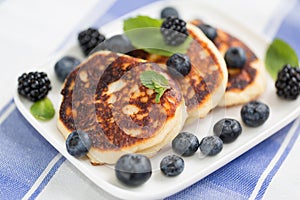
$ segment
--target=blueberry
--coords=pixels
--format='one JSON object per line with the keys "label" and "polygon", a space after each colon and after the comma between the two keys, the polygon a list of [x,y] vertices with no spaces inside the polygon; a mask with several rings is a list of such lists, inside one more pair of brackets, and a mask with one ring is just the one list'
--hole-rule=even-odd
{"label": "blueberry", "polygon": [[152,169],[150,160],[146,156],[138,154],[126,154],[119,158],[115,166],[115,172],[116,176],[120,181],[126,185],[131,186],[136,186],[140,185],[144,183],[151,177],[152,173]]}
{"label": "blueberry", "polygon": [[226,119],[222,119],[215,124],[213,128],[213,131],[216,136],[220,137],[220,138],[223,142],[224,143],[228,143],[232,142],[237,139],[237,137],[241,134],[242,130],[242,128],[240,124],[237,120],[228,118],[224,118]]}
{"label": "blueberry", "polygon": [[163,158],[160,164],[160,168],[163,174],[170,177],[176,176],[180,174],[183,171],[184,167],[184,160],[180,157],[176,155],[170,155]]}
{"label": "blueberry", "polygon": [[201,30],[207,37],[208,38],[212,41],[215,41],[213,40],[217,37],[217,33],[216,29],[211,26],[207,24],[201,24],[197,27],[201,29]]}
{"label": "blueberry", "polygon": [[65,56],[58,61],[57,61],[54,67],[57,78],[62,82],[63,82],[68,75],[74,68],[80,64],[80,62],[77,58],[70,56]]}
{"label": "blueberry", "polygon": [[85,156],[88,152],[91,147],[92,143],[91,139],[90,138],[87,133],[83,132],[84,131],[76,130],[78,131],[73,131],[67,138],[66,142],[66,146],[68,153],[75,157],[79,158]]}
{"label": "blueberry", "polygon": [[186,76],[191,70],[191,65],[190,58],[186,55],[178,53],[174,54],[170,57],[168,59],[166,63],[168,70],[172,76],[179,77]]}
{"label": "blueberry", "polygon": [[178,154],[184,156],[190,156],[194,154],[198,149],[199,145],[199,141],[197,137],[193,134],[186,132],[180,132],[172,141],[172,149]]}
{"label": "blueberry", "polygon": [[226,52],[224,57],[226,64],[228,68],[241,68],[245,65],[246,61],[246,54],[244,50],[240,47],[230,47]]}
{"label": "blueberry", "polygon": [[123,34],[118,34],[120,35],[115,35],[99,44],[94,50],[92,50],[90,54],[94,53],[94,52],[103,50],[107,50],[119,53],[127,53],[133,50],[134,50],[134,48],[131,43],[131,42],[127,36]]}
{"label": "blueberry", "polygon": [[174,8],[172,7],[165,7],[161,12],[161,18],[165,18],[173,16],[174,17],[179,17],[178,11]]}
{"label": "blueberry", "polygon": [[242,120],[247,126],[252,127],[257,127],[263,124],[268,119],[270,112],[270,111],[269,107],[265,104],[261,102],[257,101],[252,101],[242,107],[241,112],[241,116]]}
{"label": "blueberry", "polygon": [[205,137],[201,140],[199,148],[201,152],[205,155],[212,156],[217,154],[222,150],[223,146],[223,142],[219,137],[215,136],[208,136],[206,137]]}

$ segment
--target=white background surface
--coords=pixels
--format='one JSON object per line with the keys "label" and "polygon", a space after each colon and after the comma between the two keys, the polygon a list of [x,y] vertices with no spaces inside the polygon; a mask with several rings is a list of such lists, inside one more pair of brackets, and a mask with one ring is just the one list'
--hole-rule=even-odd
{"label": "white background surface", "polygon": [[[39,64],[45,62],[56,48],[74,28],[81,22],[85,21],[89,23],[85,18],[87,14],[97,2],[103,2],[103,10],[98,12],[104,12],[113,1],[95,0],[59,0],[54,1],[46,0],[42,1],[34,0],[28,0],[24,1],[20,0],[0,0],[0,56],[1,60],[0,87],[1,91],[0,104],[0,108],[4,106],[12,97],[13,91],[15,88],[17,75],[31,68],[38,68]],[[250,1],[232,0],[218,0],[212,1],[204,0],[226,13],[230,16],[248,26],[255,31],[271,38],[276,30],[281,19],[289,8],[293,6],[294,0],[254,0]],[[113,199],[102,191],[74,168],[69,162],[65,162],[40,195],[38,199],[51,199],[55,193],[56,199]],[[299,188],[300,182],[300,160],[299,156],[300,148],[300,140],[298,139],[292,151],[289,155],[284,164],[273,179],[265,195],[265,199],[295,199],[300,196]],[[66,179],[71,176],[75,179]],[[63,184],[64,191],[60,190]],[[267,24],[272,21],[273,25]]]}
{"label": "white background surface", "polygon": [[[71,31],[81,23],[91,23],[85,16],[92,10],[94,5],[100,1],[96,0],[45,0],[41,1],[37,0],[0,0],[0,56],[1,60],[0,87],[1,91],[0,104],[0,109],[12,98],[13,90],[16,85],[16,81],[18,76],[25,71],[33,68],[38,69],[41,63],[45,63],[48,59],[50,54],[64,41]],[[105,12],[114,1],[103,1],[102,10],[98,10],[98,15]]]}

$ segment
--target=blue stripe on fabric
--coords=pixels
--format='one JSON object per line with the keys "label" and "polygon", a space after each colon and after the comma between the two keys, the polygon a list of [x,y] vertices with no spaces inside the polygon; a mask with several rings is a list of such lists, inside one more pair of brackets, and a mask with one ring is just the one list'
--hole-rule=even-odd
{"label": "blue stripe on fabric", "polygon": [[204,178],[190,187],[168,198],[168,200],[179,199],[248,199],[251,195],[257,182],[279,149],[293,123],[291,123],[269,138],[248,151],[228,164]]}
{"label": "blue stripe on fabric", "polygon": [[27,193],[50,162],[58,153],[26,120],[16,108],[3,122],[0,126],[0,136],[1,140],[0,151],[0,187],[1,199],[11,200],[20,199]]}
{"label": "blue stripe on fabric", "polygon": [[[241,156],[187,189],[172,196],[166,199],[248,199],[253,191],[258,180],[277,152],[292,124],[289,124],[277,133]],[[284,19],[276,35],[276,36],[288,42],[296,51],[299,57],[300,55],[300,31],[299,25],[300,13],[300,1],[298,0],[295,6]],[[299,135],[299,126],[297,132],[292,138],[288,146],[279,160],[269,174],[263,184],[262,188],[257,197],[258,199],[262,198],[271,181],[288,155]],[[259,162],[256,158],[260,158]]]}
{"label": "blue stripe on fabric", "polygon": [[278,161],[277,162],[274,167],[270,172],[264,181],[261,188],[258,193],[256,199],[262,199],[264,194],[265,194],[266,190],[271,182],[273,178],[278,171],[289,154],[293,147],[296,141],[299,136],[300,132],[300,125],[295,132],[285,150]]}
{"label": "blue stripe on fabric", "polygon": [[2,116],[7,110],[14,102],[12,98],[0,111],[0,116]]}
{"label": "blue stripe on fabric", "polygon": [[[295,50],[299,59],[300,53],[300,28],[299,24],[300,14],[299,9],[300,11],[300,0],[298,0],[293,8],[284,19],[282,23],[277,32],[276,37],[283,39],[285,41],[292,46]],[[267,189],[273,178],[278,171],[281,166],[290,152],[299,135],[300,129],[300,127],[298,127],[295,133],[291,139],[287,147],[282,155],[268,175],[264,181],[263,184],[258,193],[256,199],[262,199]]]}
{"label": "blue stripe on fabric", "polygon": [[297,53],[299,59],[300,57],[300,0],[298,0],[294,7],[293,8],[285,18],[282,23],[276,35],[276,37],[278,37],[282,39],[291,45],[295,50]]}
{"label": "blue stripe on fabric", "polygon": [[32,200],[36,198],[41,192],[44,188],[49,182],[53,176],[54,176],[56,172],[66,159],[65,157],[61,157],[52,168],[45,178],[44,179],[36,190],[31,196],[29,199],[30,200]]}
{"label": "blue stripe on fabric", "polygon": [[[9,115],[1,127],[0,136],[9,133],[10,137],[3,143],[4,147],[12,147],[14,150],[13,154],[9,155],[6,162],[5,156],[8,150],[0,147],[0,168],[0,195],[1,199],[20,199],[26,194],[50,162],[58,153],[23,117],[18,110],[14,110],[12,114]],[[119,17],[128,12],[154,1],[156,0],[133,0],[129,7],[128,0],[126,3],[127,10],[119,8],[125,5],[123,0],[116,4],[117,7],[111,10],[115,18]],[[31,197],[34,198],[40,193],[50,180],[66,158],[61,158],[55,165]],[[95,26],[105,23],[100,21],[95,22]],[[58,49],[62,48],[66,40]],[[117,10],[122,10],[118,14]],[[3,112],[7,109],[3,108]],[[29,142],[30,146],[28,147]]]}
{"label": "blue stripe on fabric", "polygon": [[94,27],[99,27],[115,19],[124,15],[141,7],[157,1],[160,1],[158,0],[125,0],[127,1],[121,0],[117,0],[113,6],[102,16],[97,19],[94,25]]}

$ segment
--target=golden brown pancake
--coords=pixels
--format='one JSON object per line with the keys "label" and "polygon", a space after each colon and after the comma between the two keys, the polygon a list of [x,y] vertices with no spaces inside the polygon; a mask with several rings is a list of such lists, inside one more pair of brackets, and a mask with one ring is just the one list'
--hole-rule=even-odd
{"label": "golden brown pancake", "polygon": [[[198,118],[205,117],[211,109],[218,105],[225,92],[228,74],[225,62],[223,57],[213,43],[195,26],[191,24],[187,24],[187,27],[189,34],[193,39],[188,48],[186,55],[190,58],[192,66],[190,73],[183,78],[177,79],[186,103],[188,114],[188,123]],[[151,62],[161,63],[165,64],[168,58],[168,57],[148,53],[142,50],[136,50],[130,53],[129,55],[147,60]]]}
{"label": "golden brown pancake", "polygon": [[[88,154],[88,156],[93,164],[107,163],[112,164],[116,162],[119,157],[127,153],[144,153],[145,155],[152,156],[165,144],[171,141],[177,134],[181,130],[186,118],[186,110],[183,97],[178,86],[157,64],[146,62],[144,60],[124,55],[106,51],[94,53],[86,61],[79,65],[67,78],[62,89],[61,93],[63,97],[59,113],[58,128],[66,138],[73,130],[81,130],[87,132],[92,141],[92,146]],[[149,70],[156,71],[168,79],[170,87],[162,96],[159,103],[155,102],[156,93],[151,89],[147,88],[141,84],[140,77],[141,72]]]}
{"label": "golden brown pancake", "polygon": [[[246,54],[247,61],[242,69],[237,69],[233,70],[228,68],[228,81],[225,94],[223,98],[218,105],[223,106],[231,106],[246,103],[250,101],[258,98],[263,92],[265,88],[266,84],[265,76],[264,67],[263,63],[247,45],[243,42],[234,36],[220,29],[216,29],[217,31],[217,37],[213,40],[214,43],[224,57],[227,50],[231,47],[239,47],[243,48]],[[205,23],[200,20],[194,20],[190,22],[197,26]]]}

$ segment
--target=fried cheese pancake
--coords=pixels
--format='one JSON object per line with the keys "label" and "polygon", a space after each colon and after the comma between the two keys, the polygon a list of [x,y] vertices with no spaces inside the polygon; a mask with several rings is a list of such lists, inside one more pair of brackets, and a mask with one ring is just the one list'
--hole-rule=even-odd
{"label": "fried cheese pancake", "polygon": [[[92,164],[100,164],[104,163],[113,164],[123,155],[127,153],[143,153],[148,156],[153,155],[174,138],[182,128],[186,118],[186,107],[179,86],[155,63],[150,63],[143,60],[124,55],[106,51],[102,51],[93,54],[84,62],[77,67],[66,79],[61,93],[63,97],[59,112],[58,127],[66,139],[73,130],[81,130],[86,132],[92,140],[92,146],[88,154]],[[168,79],[170,87],[162,96],[159,103],[155,102],[156,93],[151,89],[147,88],[141,84],[140,77],[141,72],[150,70],[158,72]]]}
{"label": "fried cheese pancake", "polygon": [[[228,69],[228,81],[225,94],[223,98],[218,105],[223,106],[232,106],[246,103],[252,100],[256,99],[264,92],[266,85],[266,80],[265,75],[264,64],[246,44],[234,36],[220,29],[216,28],[217,32],[217,37],[213,40],[214,43],[224,57],[227,50],[231,47],[240,47],[244,49],[247,59],[245,64],[242,69],[233,69],[235,70]],[[194,20],[190,22],[197,26],[197,25],[204,24],[204,22],[200,20]]]}
{"label": "fried cheese pancake", "polygon": [[[213,43],[194,25],[187,23],[187,27],[189,34],[193,39],[188,48],[186,55],[189,56],[192,66],[189,74],[182,78],[176,79],[181,88],[181,91],[184,97],[187,108],[188,116],[187,123],[188,123],[196,119],[205,117],[214,107],[216,107],[224,95],[227,82],[228,74],[225,62],[223,57]],[[147,60],[151,62],[161,63],[165,64],[168,58],[168,57],[148,53],[142,50],[136,50],[129,53],[129,55]]]}

